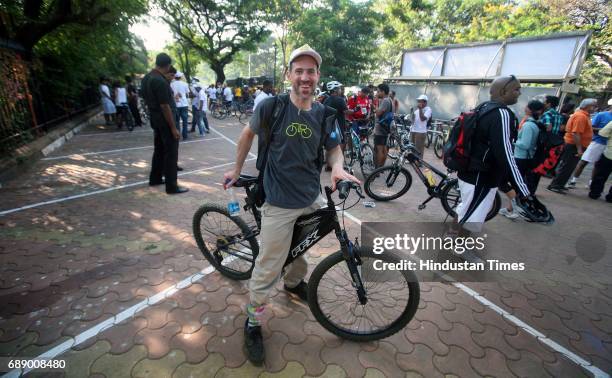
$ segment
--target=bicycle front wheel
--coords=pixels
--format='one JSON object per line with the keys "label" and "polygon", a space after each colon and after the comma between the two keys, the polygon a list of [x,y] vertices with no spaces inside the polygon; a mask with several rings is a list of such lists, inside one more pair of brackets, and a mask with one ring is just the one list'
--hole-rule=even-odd
{"label": "bicycle front wheel", "polygon": [[412,182],[412,177],[408,170],[403,167],[396,167],[394,164],[389,166],[384,166],[374,170],[366,180],[364,186],[365,191],[368,196],[378,201],[390,201],[398,198],[408,191]]}
{"label": "bicycle front wheel", "polygon": [[385,263],[397,264],[402,259],[388,252],[378,255],[361,247],[354,250],[361,260],[361,265],[357,267],[366,293],[367,301],[364,305],[360,303],[348,265],[352,262],[347,262],[340,251],[329,256],[316,266],[310,278],[308,286],[308,298],[309,306],[316,320],[326,329],[337,336],[354,341],[372,341],[388,337],[401,330],[413,317],[418,307],[420,295],[418,280],[411,270],[377,270]]}
{"label": "bicycle front wheel", "polygon": [[[453,180],[442,189],[440,197],[441,203],[444,209],[450,217],[457,217],[456,208],[461,201],[460,190],[459,192],[458,181]],[[488,221],[494,218],[498,213],[501,207],[501,198],[498,192],[496,192],[494,201],[491,208],[487,214],[485,221]]]}
{"label": "bicycle front wheel", "polygon": [[214,204],[205,204],[196,211],[193,218],[193,231],[198,247],[204,256],[220,273],[229,278],[237,280],[244,280],[250,278],[259,249],[258,243],[251,229],[240,217],[230,217],[226,209]]}
{"label": "bicycle front wheel", "polygon": [[391,135],[390,135],[387,142],[388,152],[388,157],[392,159],[396,159],[400,156],[401,152],[401,145],[402,143],[398,134],[393,134]]}
{"label": "bicycle front wheel", "polygon": [[436,136],[434,140],[434,154],[440,159],[442,159],[443,155],[443,147],[444,141],[442,137],[440,136]]}

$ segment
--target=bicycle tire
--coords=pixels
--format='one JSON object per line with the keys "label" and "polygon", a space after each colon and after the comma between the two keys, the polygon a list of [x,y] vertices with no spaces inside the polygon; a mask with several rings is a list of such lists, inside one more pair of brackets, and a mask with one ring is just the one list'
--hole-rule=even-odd
{"label": "bicycle tire", "polygon": [[246,109],[244,112],[240,113],[239,118],[238,118],[240,123],[245,125],[248,124],[253,113],[253,110],[251,109]]}
{"label": "bicycle tire", "polygon": [[[441,191],[440,200],[444,209],[450,217],[458,217],[455,209],[460,201],[460,195],[458,187],[458,182],[454,180],[447,184]],[[485,222],[490,220],[494,218],[498,213],[501,207],[501,198],[498,192],[496,192],[494,201],[492,207],[486,215]],[[454,203],[449,201],[449,192],[454,189],[457,193],[457,199]],[[454,197],[454,195],[450,195],[450,199]]]}
{"label": "bicycle tire", "polygon": [[366,178],[373,172],[375,168],[374,161],[374,152],[371,146],[367,143],[360,146],[361,151],[360,166],[361,171],[364,178]]}
{"label": "bicycle tire", "polygon": [[432,140],[433,137],[431,132],[429,130],[426,134],[426,138],[425,147],[428,148],[430,147]]}
{"label": "bicycle tire", "polygon": [[[204,204],[195,212],[192,223],[194,236],[199,249],[207,260],[223,275],[231,279],[238,280],[245,280],[250,278],[255,263],[255,259],[259,251],[259,246],[255,236],[247,237],[242,244],[244,248],[237,252],[242,254],[247,258],[249,253],[243,249],[247,247],[251,250],[251,259],[250,264],[247,264],[245,269],[241,270],[233,269],[227,265],[223,265],[224,258],[218,250],[225,247],[219,243],[227,243],[228,237],[242,237],[251,234],[251,230],[244,220],[239,217],[230,217],[228,211],[224,208],[215,204]],[[205,216],[212,213],[216,213],[225,218],[236,226],[240,233],[237,235],[215,235],[216,239],[215,243],[218,249],[212,252],[209,249],[202,234],[202,221]],[[227,257],[231,264],[236,258]],[[232,254],[225,252],[231,256],[237,251],[233,251]]]}
{"label": "bicycle tire", "polygon": [[444,142],[443,138],[438,135],[437,135],[435,139],[434,140],[434,155],[440,159],[442,159],[443,155],[443,146]]}
{"label": "bicycle tire", "polygon": [[[384,274],[387,278],[389,274],[397,274],[399,283],[406,284],[408,294],[407,298],[402,294],[400,298],[392,298],[392,293],[397,293],[397,290],[381,290],[386,298],[393,299],[389,305],[375,306],[370,311],[380,311],[377,317],[369,320],[373,323],[381,320],[380,315],[385,315],[390,311],[389,306],[398,309],[399,316],[391,321],[389,325],[370,331],[354,331],[335,323],[322,307],[321,302],[326,302],[318,288],[325,290],[329,286],[321,285],[322,280],[326,277],[326,273],[335,267],[342,269],[347,267],[347,263],[340,250],[327,257],[316,266],[310,277],[308,288],[308,303],[311,311],[316,320],[326,329],[332,333],[345,339],[362,342],[378,340],[391,336],[405,327],[412,319],[418,308],[420,297],[420,290],[417,278],[411,270],[376,271],[367,263],[362,265],[361,276],[365,286],[372,283],[395,284],[395,280],[384,281],[385,276],[375,278],[374,274]],[[359,304],[355,290],[352,285],[345,285],[346,293],[353,294],[355,302],[330,299],[329,303],[333,303],[333,306],[342,306],[343,303],[347,304],[347,311],[343,314],[355,314],[362,310],[362,314],[367,316],[366,306],[375,302],[374,295],[378,294],[372,291],[375,287],[368,288],[370,296],[365,306]],[[377,255],[361,246],[354,250],[364,262],[370,259],[383,261],[389,263],[396,263],[402,260],[394,254],[387,252]],[[335,295],[342,288],[335,285],[332,287]],[[361,316],[358,325],[362,325],[363,316]],[[401,304],[405,299],[405,307]],[[404,281],[400,283],[399,276]],[[349,276],[348,281],[353,282]],[[356,307],[352,308],[353,303]]]}
{"label": "bicycle tire", "polygon": [[[364,188],[367,195],[371,198],[378,201],[388,201],[396,199],[403,195],[410,189],[412,182],[412,177],[409,171],[403,167],[396,167],[392,165],[387,165],[374,170],[366,180],[364,184]],[[385,178],[385,184],[388,188],[394,186],[397,181],[397,177],[401,174],[405,177],[405,183],[397,193],[386,196],[374,192],[371,187],[377,178]],[[387,183],[393,174],[396,174],[390,187]]]}

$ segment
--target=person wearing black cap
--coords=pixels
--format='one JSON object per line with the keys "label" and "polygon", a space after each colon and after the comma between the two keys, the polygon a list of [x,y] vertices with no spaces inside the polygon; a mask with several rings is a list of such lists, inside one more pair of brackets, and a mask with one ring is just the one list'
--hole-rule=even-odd
{"label": "person wearing black cap", "polygon": [[151,125],[154,130],[154,148],[149,184],[151,186],[160,185],[165,182],[167,194],[187,193],[188,189],[178,186],[177,179],[178,144],[180,137],[175,125],[175,121],[171,106],[174,101],[171,88],[165,77],[169,72],[172,61],[166,53],[159,53],[156,58],[156,66],[143,78],[141,86],[143,95],[151,116]]}

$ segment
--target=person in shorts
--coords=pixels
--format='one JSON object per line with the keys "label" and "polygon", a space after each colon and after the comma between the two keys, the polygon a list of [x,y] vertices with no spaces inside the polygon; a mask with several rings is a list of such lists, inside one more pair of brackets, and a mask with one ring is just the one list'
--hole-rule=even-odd
{"label": "person in shorts", "polygon": [[383,82],[377,86],[378,107],[376,110],[376,124],[374,130],[374,137],[375,153],[374,162],[376,168],[383,166],[385,163],[388,152],[387,141],[390,130],[391,122],[393,119],[393,113],[392,102],[389,96],[389,86]]}

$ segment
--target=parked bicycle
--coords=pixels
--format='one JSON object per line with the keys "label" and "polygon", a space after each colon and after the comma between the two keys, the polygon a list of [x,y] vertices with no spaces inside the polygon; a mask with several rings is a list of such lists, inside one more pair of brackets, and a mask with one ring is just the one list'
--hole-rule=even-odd
{"label": "parked bicycle", "polygon": [[[363,185],[368,196],[378,201],[388,201],[396,199],[402,196],[410,189],[412,182],[412,177],[409,171],[404,167],[404,162],[410,165],[427,189],[429,197],[418,206],[418,210],[424,210],[428,202],[435,198],[440,199],[442,206],[449,216],[453,217],[457,216],[455,209],[461,201],[458,185],[458,179],[450,176],[437,169],[422,159],[412,143],[403,146],[403,151],[399,158],[390,165],[381,167],[373,171]],[[501,197],[496,193],[495,201],[486,218],[486,222],[496,216],[501,206]],[[438,175],[439,181],[433,175]],[[428,170],[424,172],[423,167]]]}
{"label": "parked bicycle", "polygon": [[[295,224],[291,243],[285,267],[333,231],[340,245],[340,250],[329,255],[316,266],[310,277],[308,285],[308,304],[315,318],[324,328],[338,336],[355,341],[370,341],[385,338],[401,330],[412,318],[417,310],[420,294],[417,278],[411,270],[377,270],[373,268],[376,261],[384,263],[397,263],[402,260],[392,253],[374,254],[371,249],[360,246],[357,238],[352,243],[344,226],[345,204],[352,188],[360,198],[364,198],[358,185],[348,181],[340,181],[337,185],[342,208],[342,224],[340,222],[330,187],[325,187],[327,205],[311,214],[299,217]],[[246,196],[244,211],[252,214],[256,222],[250,226],[240,217],[230,217],[225,207],[208,203],[201,206],[196,212],[193,219],[193,231],[198,246],[206,259],[222,274],[231,279],[244,280],[250,278],[259,250],[257,236],[260,232],[261,214],[255,203],[253,189],[257,182],[257,177],[242,175],[233,186],[245,188]]]}
{"label": "parked bicycle", "polygon": [[388,153],[388,157],[393,159],[397,159],[401,153],[401,146],[409,142],[410,140],[410,124],[411,126],[410,116],[405,114],[396,114],[391,125],[391,129],[387,141]]}
{"label": "parked bicycle", "polygon": [[250,119],[253,114],[254,106],[254,100],[251,99],[241,104],[240,103],[239,110],[240,112],[238,118],[240,123],[245,125],[249,123]]}
{"label": "parked bicycle", "polygon": [[365,178],[375,169],[374,160],[374,154],[373,149],[369,142],[368,138],[373,129],[368,122],[359,126],[359,134],[356,133],[354,129],[350,127],[345,131],[344,138],[346,142],[344,153],[344,161],[345,167],[349,170],[351,174],[354,173],[353,167],[356,162],[358,162],[363,176]]}
{"label": "parked bicycle", "polygon": [[118,118],[118,128],[122,128],[124,124],[130,132],[133,131],[135,125],[135,121],[132,115],[127,103],[124,103],[120,105],[116,106]]}

